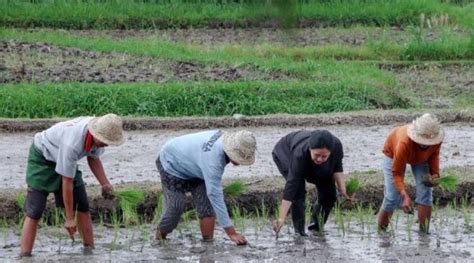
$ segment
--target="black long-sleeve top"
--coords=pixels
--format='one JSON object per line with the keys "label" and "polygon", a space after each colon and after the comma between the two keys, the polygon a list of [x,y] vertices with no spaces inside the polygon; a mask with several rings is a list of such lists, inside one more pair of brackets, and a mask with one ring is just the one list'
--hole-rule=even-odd
{"label": "black long-sleeve top", "polygon": [[305,183],[305,181],[316,184],[317,180],[331,179],[333,181],[334,173],[343,172],[343,167],[342,163],[343,155],[343,151],[342,144],[338,138],[333,135],[335,140],[335,146],[326,162],[322,164],[318,165],[311,159],[309,144],[309,139],[314,131],[308,130],[302,130],[290,133],[282,138],[275,146],[273,152],[280,162],[283,167],[283,170],[288,171],[286,178],[286,183],[283,195],[283,199],[290,201],[293,201],[300,185]]}

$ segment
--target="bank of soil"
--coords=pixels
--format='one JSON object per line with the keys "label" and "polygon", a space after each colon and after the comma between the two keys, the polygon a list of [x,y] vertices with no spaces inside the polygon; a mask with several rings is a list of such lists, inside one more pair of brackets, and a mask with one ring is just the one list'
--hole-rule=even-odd
{"label": "bank of soil", "polygon": [[[363,111],[332,113],[327,113],[307,115],[301,114],[296,115],[286,114],[275,114],[259,116],[247,116],[239,114],[234,114],[233,116],[213,117],[151,117],[134,118],[134,117],[124,117],[124,130],[181,129],[201,129],[249,127],[265,127],[269,126],[280,127],[315,127],[339,125],[367,126],[389,125],[409,123],[415,118],[423,114],[426,111],[416,111],[412,110],[408,111],[394,110],[378,110],[376,111]],[[17,132],[37,132],[48,128],[58,122],[66,120],[65,118],[43,119],[10,119],[0,118],[0,132],[10,133]],[[472,127],[472,122],[474,122],[474,112],[468,109],[462,110],[442,110],[430,109],[428,111],[434,114],[443,123],[463,122]]]}
{"label": "bank of soil", "polygon": [[[415,34],[408,28],[395,27],[379,28],[356,27],[354,28],[307,28],[288,30],[261,28],[237,29],[228,28],[208,29],[199,28],[179,29],[154,30],[70,30],[69,32],[79,36],[85,36],[89,37],[104,36],[111,37],[118,40],[129,37],[144,38],[157,37],[169,41],[175,42],[196,44],[208,46],[223,44],[251,45],[269,43],[276,45],[299,47],[317,46],[331,44],[335,44],[357,46],[380,42],[389,43],[403,43],[409,41],[414,38]],[[422,34],[427,40],[432,41],[440,39],[443,34],[443,29],[435,28],[424,31]],[[469,32],[457,28],[452,34],[463,36],[467,36]]]}
{"label": "bank of soil", "polygon": [[125,53],[107,52],[94,52],[76,48],[60,47],[40,42],[31,43],[12,40],[0,40],[0,83],[10,83],[30,81],[41,82],[62,82],[69,81],[107,83],[128,82],[156,82],[161,83],[171,81],[222,81],[265,80],[287,80],[293,78],[285,73],[275,72],[264,72],[249,66],[236,67],[227,65],[206,65],[198,62],[182,61],[172,61],[142,56],[136,56]]}

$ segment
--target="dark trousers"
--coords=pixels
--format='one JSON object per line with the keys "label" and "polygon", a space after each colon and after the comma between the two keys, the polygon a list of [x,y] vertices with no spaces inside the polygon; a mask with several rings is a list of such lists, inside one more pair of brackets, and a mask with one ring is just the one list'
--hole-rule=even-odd
{"label": "dark trousers", "polygon": [[[309,230],[320,231],[320,226],[324,225],[327,220],[331,210],[334,206],[337,199],[337,195],[334,176],[329,178],[323,177],[317,178],[319,177],[314,178],[313,182],[316,186],[317,190],[317,197],[313,202],[311,220]],[[292,200],[291,212],[294,228],[297,233],[304,234],[305,224],[305,210],[306,188],[305,181],[302,181],[303,183],[299,185],[297,193],[293,201]],[[288,175],[288,167],[285,167],[276,155],[272,153],[273,159],[283,177],[286,179]]]}

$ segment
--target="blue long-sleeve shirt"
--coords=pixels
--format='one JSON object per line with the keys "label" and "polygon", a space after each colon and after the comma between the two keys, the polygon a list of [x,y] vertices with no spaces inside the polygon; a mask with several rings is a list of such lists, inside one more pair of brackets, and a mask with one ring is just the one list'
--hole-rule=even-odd
{"label": "blue long-sleeve shirt", "polygon": [[222,136],[223,132],[218,130],[200,132],[186,135],[175,138],[167,142],[160,151],[160,160],[165,171],[171,175],[185,180],[189,179],[198,178],[204,180],[206,187],[207,194],[221,227],[225,228],[233,226],[232,222],[229,217],[228,211],[224,200],[224,196],[221,181],[224,170],[227,163],[222,143]]}

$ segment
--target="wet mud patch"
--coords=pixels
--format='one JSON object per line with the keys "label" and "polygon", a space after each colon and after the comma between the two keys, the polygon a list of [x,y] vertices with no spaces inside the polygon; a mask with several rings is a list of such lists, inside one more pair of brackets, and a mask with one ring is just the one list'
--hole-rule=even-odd
{"label": "wet mud patch", "polygon": [[397,82],[397,86],[404,89],[408,89],[413,94],[423,107],[434,108],[451,108],[456,105],[464,102],[457,102],[464,99],[465,103],[473,102],[474,94],[474,65],[453,64],[449,65],[431,64],[422,65],[390,65],[385,64],[379,65],[380,68],[388,71],[394,74]]}
{"label": "wet mud patch", "polygon": [[[305,47],[335,44],[354,46],[366,45],[371,42],[382,42],[401,43],[406,42],[414,37],[413,33],[409,30],[405,28],[393,27],[382,28],[378,27],[370,28],[356,27],[352,28],[317,28],[312,27],[290,30],[283,30],[275,28],[250,28],[246,29],[232,28],[220,28],[210,29],[200,28],[178,29],[154,30],[107,30],[103,31],[91,30],[72,30],[67,32],[81,36],[94,37],[102,35],[116,39],[121,39],[129,37],[142,38],[156,37],[173,42],[188,43],[209,46],[224,44],[255,45],[265,43],[271,43],[275,45],[298,47]],[[425,31],[425,38],[430,41],[440,39],[442,35],[442,29],[433,29]],[[461,30],[455,30],[454,34],[462,36],[468,35],[468,33]]]}
{"label": "wet mud patch", "polygon": [[292,79],[292,77],[284,73],[276,72],[263,72],[249,66],[236,67],[227,65],[210,65],[185,61],[172,61],[142,56],[136,56],[124,53],[108,52],[94,52],[76,48],[60,47],[40,42],[32,43],[9,40],[1,40],[0,45],[0,83],[6,83],[27,81],[44,82],[65,82],[69,81],[107,83],[130,82],[156,82],[161,83],[169,81],[231,81],[254,80],[281,80]]}

